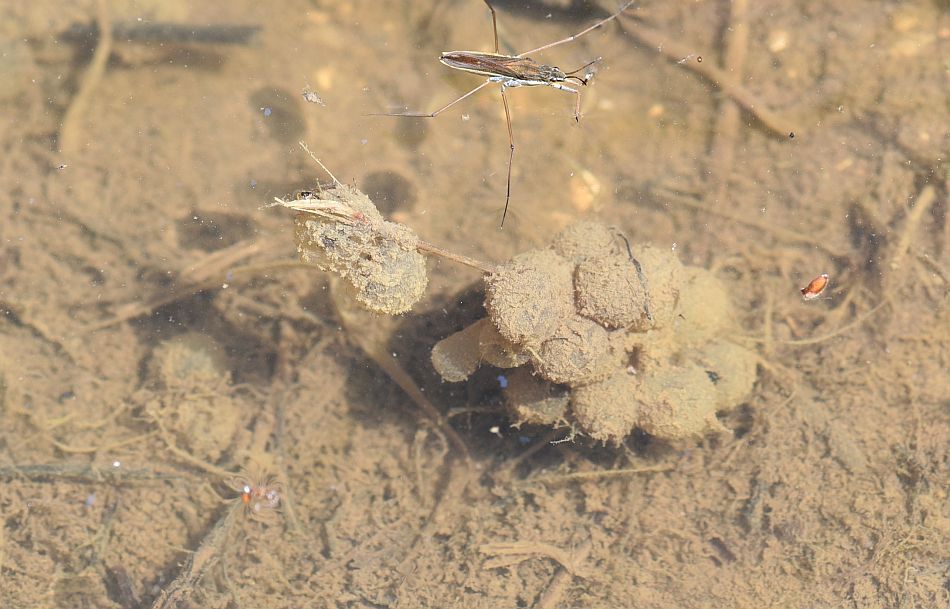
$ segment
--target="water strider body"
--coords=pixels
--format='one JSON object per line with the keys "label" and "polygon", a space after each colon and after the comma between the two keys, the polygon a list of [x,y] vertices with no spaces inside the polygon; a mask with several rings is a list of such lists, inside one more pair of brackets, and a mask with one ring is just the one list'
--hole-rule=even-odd
{"label": "water strider body", "polygon": [[586,86],[594,72],[589,70],[579,77],[577,73],[594,65],[600,58],[569,72],[564,72],[559,68],[537,62],[528,56],[574,40],[618,17],[636,1],[630,0],[609,16],[573,35],[517,55],[507,55],[499,53],[496,13],[494,8],[488,0],[483,0],[492,13],[495,53],[467,51],[448,51],[441,54],[440,61],[448,67],[488,77],[485,82],[444,106],[430,113],[410,112],[385,114],[391,116],[432,118],[491,84],[499,84],[505,109],[510,149],[507,172],[506,199],[501,223],[503,227],[511,196],[511,169],[515,147],[507,98],[505,94],[507,88],[545,86],[571,93],[576,96],[574,118],[579,122],[580,112],[580,91],[564,83]]}
{"label": "water strider body", "polygon": [[[590,77],[589,73],[583,77],[574,76],[575,73],[595,63],[598,59],[574,71],[567,73],[556,67],[539,63],[528,57],[502,55],[495,53],[486,53],[463,51],[451,51],[442,53],[440,60],[444,65],[456,69],[489,77],[486,83],[499,83],[503,88],[526,86],[546,86],[573,93],[579,95],[579,91],[563,84],[568,81],[573,81],[580,85],[586,85]],[[579,118],[579,112],[575,112],[575,118]]]}

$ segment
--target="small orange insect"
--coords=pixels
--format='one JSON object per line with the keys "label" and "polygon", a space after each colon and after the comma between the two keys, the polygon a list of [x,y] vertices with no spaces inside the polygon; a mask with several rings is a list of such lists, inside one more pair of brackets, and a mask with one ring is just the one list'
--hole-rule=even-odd
{"label": "small orange insect", "polygon": [[823,273],[811,280],[805,287],[800,290],[805,301],[819,298],[827,287],[829,282],[829,274]]}
{"label": "small orange insect", "polygon": [[253,474],[243,471],[229,482],[229,486],[240,493],[240,500],[244,504],[246,513],[255,518],[265,518],[269,512],[279,508],[281,502],[282,486],[272,477],[261,474]]}

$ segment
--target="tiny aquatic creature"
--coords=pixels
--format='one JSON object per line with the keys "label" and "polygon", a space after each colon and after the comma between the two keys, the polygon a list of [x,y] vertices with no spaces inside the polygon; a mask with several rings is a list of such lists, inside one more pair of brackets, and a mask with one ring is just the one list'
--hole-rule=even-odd
{"label": "tiny aquatic creature", "polygon": [[[600,58],[567,73],[556,67],[537,62],[528,56],[575,40],[615,19],[630,7],[636,0],[630,0],[614,13],[579,32],[565,38],[516,55],[507,55],[499,53],[496,12],[489,0],[484,0],[492,15],[494,38],[494,53],[467,51],[448,51],[441,54],[440,61],[448,67],[488,77],[486,81],[449,103],[430,113],[417,112],[385,113],[381,115],[424,118],[433,118],[490,84],[499,84],[505,111],[510,150],[507,171],[506,200],[501,223],[503,227],[511,196],[511,168],[515,147],[506,92],[507,88],[545,86],[571,93],[576,96],[574,115],[575,121],[580,121],[580,91],[563,83],[569,83],[586,86],[595,73],[592,67]],[[586,69],[582,76],[576,74]]]}
{"label": "tiny aquatic creature", "polygon": [[320,95],[308,86],[302,91],[302,98],[309,103],[317,104],[321,106],[326,106],[326,104]]}
{"label": "tiny aquatic creature", "polygon": [[814,300],[821,296],[827,287],[829,282],[829,274],[823,273],[811,280],[805,287],[800,290],[804,300]]}
{"label": "tiny aquatic creature", "polygon": [[256,518],[264,518],[273,510],[277,509],[281,502],[282,486],[274,477],[262,474],[253,474],[245,470],[230,481],[230,486],[239,493],[240,500],[244,504],[247,514]]}

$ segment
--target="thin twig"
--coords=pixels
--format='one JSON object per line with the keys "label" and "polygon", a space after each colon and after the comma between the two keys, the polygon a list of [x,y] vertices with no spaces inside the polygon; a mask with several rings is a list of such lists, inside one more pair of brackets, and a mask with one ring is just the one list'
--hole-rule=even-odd
{"label": "thin twig", "polygon": [[347,334],[373,362],[383,370],[415,403],[421,411],[437,428],[441,430],[458,451],[466,462],[471,461],[470,453],[464,441],[452,426],[445,415],[428,399],[394,356],[382,343],[366,333],[342,290],[331,284],[331,295],[338,315]]}
{"label": "thin twig", "polygon": [[561,474],[541,475],[528,478],[518,484],[521,485],[539,483],[556,483],[577,480],[594,480],[606,478],[623,477],[643,473],[652,473],[670,471],[676,468],[672,465],[666,464],[636,468],[585,471]]}
{"label": "thin twig", "polygon": [[201,579],[217,561],[219,552],[226,544],[227,537],[236,514],[242,510],[243,503],[236,501],[226,507],[224,513],[204,538],[196,550],[188,556],[178,576],[166,587],[159,594],[152,605],[152,609],[173,609],[190,596]]}
{"label": "thin twig", "polygon": [[793,340],[784,340],[776,341],[776,343],[797,346],[810,345],[823,342],[835,337],[863,324],[890,302],[885,300],[851,323],[843,326],[834,331],[824,335],[805,339]]}
{"label": "thin twig", "polygon": [[[209,25],[201,23],[188,24],[151,21],[145,21],[141,20],[115,23],[111,30],[112,37],[125,43],[136,43],[157,45],[190,44],[239,45],[247,45],[262,28],[256,25],[213,24]],[[84,43],[91,40],[97,40],[102,34],[102,22],[89,25],[83,24],[76,24],[60,34],[58,38],[63,41]]]}
{"label": "thin twig", "polygon": [[[564,566],[563,565],[553,577],[548,585],[547,589],[541,594],[538,601],[535,605],[535,609],[553,609],[561,605],[561,600],[568,586],[577,574]],[[580,564],[587,560],[592,544],[590,538],[582,544],[576,549],[573,559],[574,564]]]}
{"label": "thin twig", "polygon": [[[708,173],[710,185],[706,199],[708,203],[724,204],[727,198],[729,181],[735,158],[735,146],[740,124],[740,109],[735,101],[727,97],[721,102],[713,136]],[[724,42],[725,50],[723,61],[724,68],[736,81],[741,81],[748,46],[749,30],[747,19],[748,0],[732,0],[730,19]]]}
{"label": "thin twig", "polygon": [[819,249],[836,258],[847,258],[849,253],[838,249],[821,240],[816,240],[814,236],[810,236],[769,222],[761,221],[749,216],[730,212],[718,207],[712,207],[688,195],[678,193],[664,189],[658,189],[653,192],[667,201],[721,217],[730,221],[741,224],[769,233],[782,240],[794,243],[803,244]]}
{"label": "thin twig", "polygon": [[928,184],[920,192],[913,207],[908,211],[898,239],[890,252],[890,260],[884,266],[884,270],[894,276],[899,276],[904,272],[901,267],[909,250],[917,228],[922,220],[929,212],[936,200],[936,190],[933,185]]}
{"label": "thin twig", "polygon": [[513,457],[501,463],[492,476],[497,480],[509,480],[520,465],[538,452],[550,446],[563,432],[563,427],[558,427],[549,431],[542,438],[537,438],[533,444]]}
{"label": "thin twig", "polygon": [[17,465],[0,467],[0,479],[8,479],[22,477],[31,480],[64,480],[85,483],[98,483],[107,482],[113,484],[119,484],[146,481],[179,479],[180,475],[158,472],[147,469],[98,468],[90,464],[68,464],[54,463],[52,464]]}
{"label": "thin twig", "polygon": [[206,462],[195,457],[186,451],[177,446],[170,432],[165,428],[157,417],[152,417],[167,448],[170,452],[180,459],[192,465],[197,468],[226,480],[233,478],[235,473]]}
{"label": "thin twig", "polygon": [[113,316],[100,322],[89,325],[80,331],[80,335],[90,334],[151,313],[156,309],[202,291],[221,287],[225,283],[233,283],[236,279],[247,278],[261,275],[264,271],[309,266],[298,262],[281,262],[235,267],[230,266],[242,260],[275,248],[266,246],[260,241],[243,241],[232,246],[215,252],[197,261],[182,271],[179,279],[180,285],[167,290],[156,297],[143,302],[135,301],[119,306]]}
{"label": "thin twig", "polygon": [[417,244],[416,248],[420,253],[436,255],[446,259],[475,269],[487,274],[491,274],[497,271],[497,266],[487,263],[462,255],[453,253],[424,241],[420,240]]}
{"label": "thin twig", "polygon": [[[820,336],[803,339],[783,340],[773,340],[772,343],[796,346],[801,346],[817,344],[828,340],[844,333],[864,323],[891,301],[884,300],[857,319],[850,323],[840,327],[832,332]],[[765,343],[766,339],[749,336],[734,336],[734,340],[755,343]]]}
{"label": "thin twig", "polygon": [[59,149],[65,156],[79,153],[82,147],[80,143],[84,126],[82,122],[85,118],[94,92],[105,73],[113,42],[113,29],[107,0],[99,0],[97,4],[97,20],[100,33],[98,43],[89,66],[83,76],[82,81],[70,105],[66,111],[62,121],[58,139]]}
{"label": "thin twig", "polygon": [[787,137],[795,131],[788,120],[772,112],[759,100],[729,75],[711,62],[688,61],[682,62],[682,58],[695,55],[694,49],[668,39],[661,34],[646,27],[629,18],[623,22],[624,30],[629,33],[642,44],[655,50],[675,63],[693,71],[702,76],[725,93],[744,109],[754,116],[763,126],[778,136]]}
{"label": "thin twig", "polygon": [[70,445],[60,442],[54,438],[50,438],[50,441],[56,449],[68,454],[89,454],[106,451],[111,451],[120,447],[141,442],[153,435],[155,432],[147,432],[137,436],[115,441],[111,443],[99,445],[81,445],[83,446]]}
{"label": "thin twig", "polygon": [[483,569],[508,568],[531,558],[540,556],[553,560],[573,575],[582,577],[586,575],[583,563],[583,558],[579,559],[577,555],[558,547],[547,543],[535,541],[514,541],[510,542],[495,542],[479,545],[479,552],[490,556],[483,565]]}
{"label": "thin twig", "polygon": [[299,535],[302,530],[297,516],[290,483],[285,464],[284,453],[281,441],[281,409],[287,398],[288,388],[292,383],[292,369],[291,358],[287,344],[287,323],[282,319],[278,326],[276,360],[274,365],[275,379],[271,385],[266,408],[261,413],[254,426],[254,442],[250,452],[254,456],[265,454],[268,444],[278,457],[268,465],[277,472],[278,480],[283,483],[281,495],[281,509],[292,532]]}

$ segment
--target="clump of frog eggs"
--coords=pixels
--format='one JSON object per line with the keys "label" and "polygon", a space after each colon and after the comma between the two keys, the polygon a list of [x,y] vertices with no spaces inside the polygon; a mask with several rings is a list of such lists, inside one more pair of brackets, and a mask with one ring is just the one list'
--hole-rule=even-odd
{"label": "clump of frog eggs", "polygon": [[715,413],[733,409],[749,395],[756,378],[756,358],[752,353],[726,339],[733,331],[734,312],[727,288],[709,270],[683,266],[672,252],[648,246],[632,246],[621,233],[590,221],[568,227],[546,248],[518,255],[487,277],[486,317],[435,345],[432,362],[446,381],[463,381],[483,362],[502,368],[516,368],[508,377],[507,401],[516,425],[523,423],[572,427],[598,441],[620,443],[635,427],[659,438],[674,440],[724,430]]}
{"label": "clump of frog eggs", "polygon": [[[620,444],[636,427],[653,436],[674,441],[725,429],[715,415],[733,409],[748,397],[756,378],[756,357],[727,339],[735,330],[733,305],[726,285],[704,268],[682,266],[673,252],[631,243],[619,231],[588,221],[565,228],[547,247],[518,255],[485,276],[487,316],[439,342],[432,350],[432,364],[446,382],[464,382],[483,363],[512,370],[507,376],[506,400],[515,426],[530,424],[569,428],[600,442]],[[422,297],[427,279],[424,258],[416,249],[418,240],[408,227],[384,221],[370,200],[354,189],[337,184],[335,198],[346,196],[350,211],[342,219],[297,208],[295,236],[301,259],[345,277],[358,302],[371,310],[389,314],[403,313]]]}

